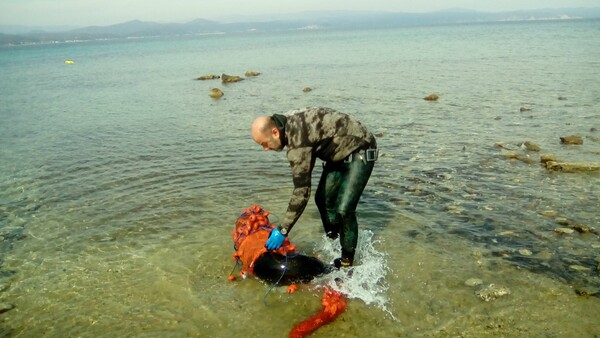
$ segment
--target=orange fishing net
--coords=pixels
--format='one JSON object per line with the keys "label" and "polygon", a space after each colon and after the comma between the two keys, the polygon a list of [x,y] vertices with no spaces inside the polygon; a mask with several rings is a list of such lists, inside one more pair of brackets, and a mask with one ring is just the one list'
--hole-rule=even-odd
{"label": "orange fishing net", "polygon": [[[232,234],[236,251],[233,255],[234,259],[239,261],[243,265],[239,275],[244,276],[248,273],[252,274],[254,263],[263,253],[267,252],[265,244],[269,237],[271,230],[276,226],[268,220],[269,211],[265,210],[256,204],[251,207],[244,210],[236,222],[235,229]],[[295,253],[296,247],[290,243],[287,237],[282,246],[275,252],[285,255]]]}
{"label": "orange fishing net", "polygon": [[289,336],[291,338],[303,338],[320,327],[332,322],[342,313],[346,310],[346,304],[343,294],[328,288],[322,298],[323,310],[297,325],[290,331]]}
{"label": "orange fishing net", "polygon": [[[268,220],[269,212],[257,205],[253,206],[245,210],[236,222],[235,229],[232,234],[234,245],[236,251],[233,255],[234,259],[242,264],[240,275],[244,276],[248,273],[252,274],[255,261],[266,251],[265,244],[269,237],[271,230],[276,226]],[[303,338],[322,326],[332,322],[346,309],[346,303],[342,294],[333,290],[328,288],[322,298],[323,310],[297,325],[289,332],[289,338]],[[282,255],[296,254],[296,247],[286,238],[282,246],[276,252]],[[296,292],[297,286],[291,285],[288,289],[288,293]]]}

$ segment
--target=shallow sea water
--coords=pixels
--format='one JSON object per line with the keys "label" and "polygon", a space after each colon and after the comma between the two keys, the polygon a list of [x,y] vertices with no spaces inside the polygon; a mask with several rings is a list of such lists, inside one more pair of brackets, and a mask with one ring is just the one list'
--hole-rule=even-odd
{"label": "shallow sea water", "polygon": [[[234,267],[231,231],[242,210],[257,202],[277,216],[284,213],[292,186],[284,154],[263,151],[249,139],[249,125],[255,116],[310,106],[328,106],[355,116],[377,133],[382,154],[358,208],[362,240],[353,277],[340,287],[350,295],[347,311],[333,323],[313,333],[313,337],[532,337],[599,336],[600,297],[577,295],[576,291],[600,289],[600,215],[600,177],[598,173],[549,173],[538,164],[540,155],[550,153],[568,162],[600,162],[600,21],[563,21],[419,27],[388,30],[252,33],[175,39],[120,41],[0,48],[0,230],[1,234],[0,302],[7,311],[0,315],[0,335],[11,337],[222,337],[243,336],[284,337],[294,325],[319,310],[323,284],[336,285],[331,275],[302,287],[295,295],[251,279],[230,282],[226,279]],[[289,238],[305,252],[327,261],[335,259],[336,246],[323,237],[316,206],[311,202]],[[511,294],[486,303],[475,294],[479,287],[464,285],[470,277],[510,289]],[[263,73],[233,85],[191,80],[206,73],[241,75],[248,69]],[[568,223],[595,227],[595,232],[558,235],[554,230]],[[583,146],[561,146],[559,136],[582,135]],[[210,87],[221,87],[226,95],[218,101],[207,97]],[[523,150],[520,145],[527,140],[540,144],[541,153]],[[532,159],[531,163],[506,158],[507,149]],[[436,103],[421,98],[434,92],[441,97]],[[312,177],[317,181],[321,170],[318,164]],[[75,65],[64,65],[64,59],[75,59]]]}

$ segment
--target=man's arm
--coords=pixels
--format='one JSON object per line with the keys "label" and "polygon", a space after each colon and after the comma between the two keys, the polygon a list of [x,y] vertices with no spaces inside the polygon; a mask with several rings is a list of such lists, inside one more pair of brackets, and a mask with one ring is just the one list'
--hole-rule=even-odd
{"label": "man's arm", "polygon": [[288,151],[288,159],[291,165],[294,188],[285,217],[280,227],[282,231],[287,235],[303,212],[309,200],[311,191],[311,176],[315,161],[315,158],[312,153],[312,148],[297,148]]}

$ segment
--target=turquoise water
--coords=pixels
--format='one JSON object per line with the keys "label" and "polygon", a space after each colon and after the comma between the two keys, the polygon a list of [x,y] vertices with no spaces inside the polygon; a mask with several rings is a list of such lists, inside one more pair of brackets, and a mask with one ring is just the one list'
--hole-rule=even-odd
{"label": "turquoise water", "polygon": [[[564,162],[600,162],[600,21],[556,21],[420,27],[387,30],[282,32],[11,47],[0,48],[0,233],[1,237],[0,302],[13,309],[0,314],[2,334],[18,337],[168,337],[284,336],[297,323],[319,310],[322,280],[306,286],[293,295],[253,280],[227,281],[234,264],[230,233],[241,210],[256,202],[278,216],[284,212],[292,189],[289,169],[283,153],[263,152],[248,136],[253,117],[309,106],[328,106],[355,116],[378,134],[382,155],[357,210],[363,235],[354,278],[347,283],[350,298],[347,312],[332,324],[316,332],[314,337],[468,336],[598,336],[599,297],[578,296],[577,292],[600,289],[599,265],[600,255],[600,177],[598,173],[549,173],[537,163],[541,154],[552,154]],[[316,206],[311,202],[289,238],[304,251],[329,261],[336,249],[323,237]],[[472,278],[510,288],[512,294],[484,303],[464,281]],[[192,81],[196,77],[208,73],[241,75],[249,69],[263,74],[229,86],[216,81]],[[596,228],[596,232],[558,235],[554,230],[578,224]],[[584,145],[561,146],[559,136],[581,135]],[[226,95],[218,101],[207,96],[211,87],[220,87]],[[522,150],[525,140],[537,143],[541,152]],[[508,151],[530,158],[531,162],[509,159]],[[436,103],[421,99],[432,92],[441,96]],[[321,173],[318,164],[313,175],[315,182]]]}

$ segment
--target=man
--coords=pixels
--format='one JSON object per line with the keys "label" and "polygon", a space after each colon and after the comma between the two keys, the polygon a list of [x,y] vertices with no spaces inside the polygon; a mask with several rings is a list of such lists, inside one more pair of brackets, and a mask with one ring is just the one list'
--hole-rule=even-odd
{"label": "man", "polygon": [[282,151],[287,145],[287,157],[291,166],[294,188],[284,220],[277,228],[273,229],[266,244],[267,250],[277,250],[281,245],[306,207],[311,192],[311,175],[317,158],[326,162],[315,195],[315,199],[326,234],[330,238],[335,239],[339,236],[342,249],[341,257],[333,261],[337,268],[352,266],[358,239],[358,225],[355,211],[361,195],[367,183],[378,155],[375,136],[358,121],[347,115],[328,108],[309,108],[286,115],[261,116],[255,119],[251,128],[252,139],[266,150]]}

